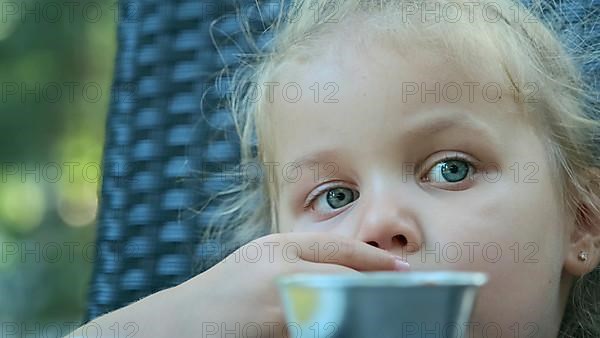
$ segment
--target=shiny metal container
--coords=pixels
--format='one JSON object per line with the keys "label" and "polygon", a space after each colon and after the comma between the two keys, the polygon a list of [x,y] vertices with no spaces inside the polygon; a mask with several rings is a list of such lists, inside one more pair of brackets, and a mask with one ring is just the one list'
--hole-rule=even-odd
{"label": "shiny metal container", "polygon": [[444,337],[453,338],[463,338],[467,331],[472,310],[480,287],[487,282],[487,274],[476,272],[436,271],[434,272],[375,272],[356,274],[338,274],[334,275],[300,274],[281,277],[277,281],[285,312],[290,337],[303,338],[317,338],[321,337],[338,338]]}

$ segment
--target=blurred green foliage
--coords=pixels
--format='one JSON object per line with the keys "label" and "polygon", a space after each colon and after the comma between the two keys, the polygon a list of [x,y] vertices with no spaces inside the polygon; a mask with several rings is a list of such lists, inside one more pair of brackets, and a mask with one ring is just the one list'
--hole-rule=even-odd
{"label": "blurred green foliage", "polygon": [[[116,29],[118,22],[117,2],[109,0],[56,1],[50,0],[0,0],[0,224],[0,331],[0,336],[18,337],[32,330],[44,330],[49,323],[76,322],[81,320],[84,312],[93,259],[83,251],[86,243],[94,243],[94,226],[101,171],[100,167],[104,136],[104,126],[110,98],[110,90],[116,46]],[[69,243],[79,243],[69,255]]]}

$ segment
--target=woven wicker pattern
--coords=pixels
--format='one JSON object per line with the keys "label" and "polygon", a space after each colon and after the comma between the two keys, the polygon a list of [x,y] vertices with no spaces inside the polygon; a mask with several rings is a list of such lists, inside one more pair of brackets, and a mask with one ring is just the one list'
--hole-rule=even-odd
{"label": "woven wicker pattern", "polygon": [[[228,182],[221,179],[207,179],[196,172],[203,168],[217,169],[238,162],[239,149],[229,113],[220,104],[228,88],[212,88],[216,74],[226,63],[234,66],[236,53],[240,53],[240,44],[244,42],[235,8],[241,7],[242,17],[258,23],[260,16],[254,1],[243,1],[236,5],[231,1],[217,0],[208,1],[188,0],[171,1],[155,0],[121,2],[121,19],[118,32],[119,48],[116,63],[113,94],[108,121],[104,159],[104,174],[97,236],[98,252],[90,294],[88,318],[92,318],[137,300],[151,293],[180,283],[207,267],[199,235],[207,223],[210,206],[201,215],[194,211]],[[279,9],[276,1],[270,1],[261,14],[267,22]],[[211,22],[218,19],[213,25],[213,37],[223,56],[222,61],[209,33]]]}
{"label": "woven wicker pattern", "polygon": [[[234,41],[243,45],[243,38],[238,39],[240,28],[232,0],[129,0],[121,4],[121,20],[118,33],[119,47],[116,63],[113,96],[108,120],[104,160],[104,176],[98,225],[98,253],[91,288],[87,319],[92,318],[137,300],[151,293],[180,283],[206,268],[215,261],[205,256],[204,243],[199,243],[199,234],[206,225],[211,211],[210,207],[199,214],[189,209],[200,206],[228,182],[219,179],[199,180],[193,170],[209,167],[218,169],[225,164],[232,165],[238,160],[239,152],[229,113],[218,104],[227,88],[211,88],[216,72],[223,68],[223,62],[234,65],[239,48]],[[600,38],[600,0],[558,2],[566,22],[564,31],[574,50],[598,53]],[[260,15],[252,0],[239,0],[243,16],[254,18],[259,30]],[[278,11],[277,0],[258,2],[263,7],[262,18],[269,22]],[[599,63],[584,64],[591,81],[597,81]],[[220,17],[213,30],[222,58],[214,47],[209,30],[212,21]],[[591,21],[582,26],[582,18],[596,18],[595,25]],[[205,92],[203,111],[201,115],[200,102]]]}

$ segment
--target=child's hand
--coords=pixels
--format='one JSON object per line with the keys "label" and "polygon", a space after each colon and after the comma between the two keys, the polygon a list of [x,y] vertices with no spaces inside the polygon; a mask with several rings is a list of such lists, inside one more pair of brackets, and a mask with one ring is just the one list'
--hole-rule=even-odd
{"label": "child's hand", "polygon": [[[158,292],[130,305],[98,318],[71,333],[68,337],[89,336],[91,330],[101,336],[108,334],[112,337],[247,337],[287,337],[283,311],[275,283],[276,277],[294,273],[355,273],[361,271],[394,270],[408,270],[408,265],[395,256],[362,242],[323,232],[319,233],[294,233],[269,235],[255,240],[240,248],[210,269],[178,286]],[[116,326],[132,328],[135,332],[122,330],[115,331]]]}
{"label": "child's hand", "polygon": [[185,319],[180,325],[188,327],[177,333],[178,337],[184,334],[220,337],[231,331],[231,336],[245,336],[280,337],[285,335],[285,324],[283,311],[274,280],[280,276],[293,273],[349,273],[360,271],[393,270],[407,270],[408,265],[392,254],[359,241],[341,237],[328,233],[289,233],[268,235],[251,242],[237,250],[217,265],[176,288],[182,297],[182,310],[177,314]]}

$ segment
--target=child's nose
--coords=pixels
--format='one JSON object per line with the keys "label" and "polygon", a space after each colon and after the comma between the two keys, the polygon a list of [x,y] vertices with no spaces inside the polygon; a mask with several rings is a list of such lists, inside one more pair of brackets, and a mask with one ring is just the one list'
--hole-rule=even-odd
{"label": "child's nose", "polygon": [[408,207],[402,206],[396,199],[395,203],[389,200],[386,202],[373,201],[366,211],[359,225],[358,239],[374,246],[385,250],[392,251],[397,254],[401,253],[403,254],[415,252],[420,249],[423,239],[423,234],[414,214]]}

